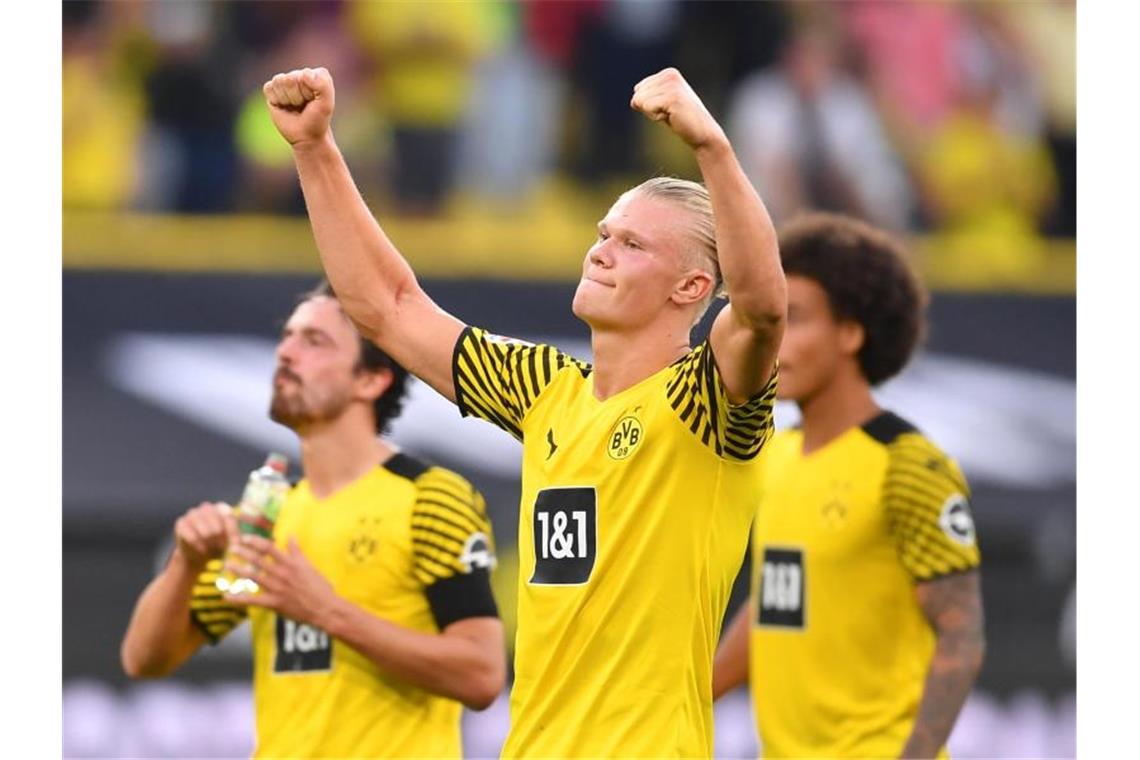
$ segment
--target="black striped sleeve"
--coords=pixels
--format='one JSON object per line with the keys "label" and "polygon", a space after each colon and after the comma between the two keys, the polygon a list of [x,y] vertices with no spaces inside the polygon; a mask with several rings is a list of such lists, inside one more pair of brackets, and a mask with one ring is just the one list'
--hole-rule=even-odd
{"label": "black striped sleeve", "polygon": [[924,581],[978,567],[981,560],[969,499],[971,493],[958,465],[921,434],[916,431],[901,434],[888,445],[889,463],[883,487],[883,501],[889,529],[896,545],[901,563],[916,580]]}
{"label": "black striped sleeve", "polygon": [[416,478],[417,496],[412,512],[411,529],[414,576],[422,584],[438,628],[442,630],[452,623],[469,617],[498,616],[490,584],[490,572],[496,564],[492,528],[482,495],[464,478],[443,468],[432,467]]}
{"label": "black striped sleeve", "polygon": [[226,603],[215,583],[223,564],[221,558],[210,561],[198,578],[193,588],[190,603],[190,613],[192,621],[205,633],[211,644],[215,644],[241,623],[247,616],[246,610]]}
{"label": "black striped sleeve", "polygon": [[572,365],[585,372],[587,366],[548,345],[537,345],[518,340],[493,336],[478,328],[466,327],[457,341],[453,355],[453,375],[457,404],[463,416],[477,416],[502,428],[521,441],[523,419],[541,393],[561,370]]}
{"label": "black striped sleeve", "polygon": [[674,365],[674,373],[667,386],[667,394],[671,405],[684,425],[706,446],[722,457],[745,462],[754,459],[773,432],[774,426],[773,412],[778,372],[774,371],[764,388],[743,404],[735,405],[729,402],[710,346],[707,339]]}

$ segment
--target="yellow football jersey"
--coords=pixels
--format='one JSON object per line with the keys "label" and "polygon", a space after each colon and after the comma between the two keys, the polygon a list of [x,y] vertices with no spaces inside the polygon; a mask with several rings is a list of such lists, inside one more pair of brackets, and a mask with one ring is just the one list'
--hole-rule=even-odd
{"label": "yellow football jersey", "polygon": [[764,757],[897,757],[911,732],[936,638],[915,597],[915,583],[978,567],[980,561],[966,483],[956,464],[911,425],[887,411],[863,426],[854,428],[808,456],[802,454],[802,431],[794,429],[777,432],[762,455],[763,491],[753,532],[752,619],[750,651],[750,685]]}
{"label": "yellow football jersey", "polygon": [[756,455],[771,433],[776,379],[744,405],[729,405],[707,341],[673,364],[602,402],[594,396],[592,368],[552,348],[493,336],[469,326],[458,339],[453,360],[458,408],[499,425],[523,442],[520,516],[518,622],[511,706],[512,723],[503,756],[709,756],[713,746],[711,666],[728,597],[744,556],[759,485]]}
{"label": "yellow football jersey", "polygon": [[[492,533],[482,496],[463,478],[445,469],[426,466],[405,455],[398,454],[325,500],[315,497],[304,479],[287,495],[274,528],[274,541],[283,548],[290,536],[341,596],[381,618],[415,630],[433,633],[467,617],[496,615],[488,574],[494,560]],[[360,653],[318,629],[256,607],[250,609],[254,660],[254,691],[257,732],[256,757],[461,757],[460,704],[385,674]],[[220,559],[201,575],[191,603],[193,618],[215,643],[243,619],[243,610],[226,605],[214,585]]]}

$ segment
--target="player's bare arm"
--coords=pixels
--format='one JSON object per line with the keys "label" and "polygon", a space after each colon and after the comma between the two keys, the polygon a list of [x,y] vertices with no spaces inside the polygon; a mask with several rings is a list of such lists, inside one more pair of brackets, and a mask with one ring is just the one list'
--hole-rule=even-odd
{"label": "player's bare arm", "polygon": [[408,629],[371,614],[338,595],[328,581],[306,558],[293,538],[283,552],[267,539],[247,534],[234,548],[227,566],[238,575],[256,578],[261,590],[256,595],[225,596],[233,604],[262,606],[299,622],[316,626],[369,658],[387,673],[427,690],[460,701],[471,709],[482,710],[489,706],[504,688],[506,667],[502,622],[496,617],[472,617],[452,623],[437,635]]}
{"label": "player's bare arm", "polygon": [[764,388],[771,375],[784,326],[786,310],[786,285],[778,254],[777,235],[764,204],[742,170],[724,132],[677,69],[668,68],[641,81],[635,87],[630,106],[652,119],[663,122],[694,151],[713,205],[719,261],[730,302],[716,318],[709,339],[728,395],[731,402],[740,404]]}
{"label": "player's bare arm", "polygon": [[322,265],[346,312],[363,335],[377,344],[402,365],[452,401],[455,397],[451,368],[452,349],[464,324],[439,308],[420,287],[410,266],[379,226],[357,189],[347,166],[333,139],[331,120],[335,107],[335,89],[332,77],[325,68],[306,68],[276,75],[262,87],[273,122],[292,148]]}
{"label": "player's bare arm", "polygon": [[963,704],[981,668],[985,651],[984,625],[979,570],[972,571],[918,584],[916,592],[920,606],[936,631],[937,646],[928,671],[923,694],[913,731],[902,752],[903,758],[934,758],[947,740]]}
{"label": "player's bare arm", "polygon": [[188,511],[175,522],[175,547],[166,567],[146,588],[137,603],[121,646],[121,662],[125,672],[133,678],[156,678],[170,674],[182,665],[206,640],[205,634],[192,623],[190,611],[191,592],[199,575],[210,560],[221,557],[229,541],[237,536],[236,525],[226,504],[205,502]]}
{"label": "player's bare arm", "polygon": [[750,622],[752,618],[752,606],[750,602],[744,602],[723,634],[714,658],[712,694],[714,701],[739,686],[748,682],[749,670],[749,648]]}

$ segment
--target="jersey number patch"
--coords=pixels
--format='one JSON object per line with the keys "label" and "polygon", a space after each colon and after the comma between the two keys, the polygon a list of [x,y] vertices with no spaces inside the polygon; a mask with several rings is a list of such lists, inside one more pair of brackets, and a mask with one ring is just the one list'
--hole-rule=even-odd
{"label": "jersey number patch", "polygon": [[596,491],[593,487],[544,488],[536,497],[533,519],[535,570],[529,582],[533,584],[573,585],[585,583],[589,580],[596,557]]}
{"label": "jersey number patch", "polygon": [[802,551],[797,549],[783,549],[765,548],[760,577],[760,583],[758,624],[764,626],[775,626],[802,629],[804,624],[805,581]]}
{"label": "jersey number patch", "polygon": [[332,650],[331,640],[327,633],[318,628],[276,615],[276,655],[274,665],[274,673],[288,673],[322,671],[330,671]]}

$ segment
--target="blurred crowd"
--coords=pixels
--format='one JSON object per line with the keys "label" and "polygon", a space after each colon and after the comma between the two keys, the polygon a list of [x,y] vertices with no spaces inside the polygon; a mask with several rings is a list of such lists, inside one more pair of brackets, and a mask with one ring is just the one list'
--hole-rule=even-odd
{"label": "blurred crowd", "polygon": [[607,192],[658,172],[694,176],[695,166],[683,147],[628,108],[633,84],[668,64],[679,68],[728,131],[743,165],[779,222],[804,206],[851,212],[898,231],[932,231],[998,257],[1016,241],[1075,236],[1075,3],[1038,0],[1005,3],[891,2],[872,0],[798,3],[605,0],[410,3],[343,0],[314,2],[91,2],[63,2],[64,208],[215,213],[303,213],[289,150],[273,129],[263,105],[261,85],[273,72],[320,64],[333,71],[337,87],[336,135],[365,194],[399,213],[421,216],[445,215],[456,195],[467,194],[507,208],[552,178],[584,193]]}

